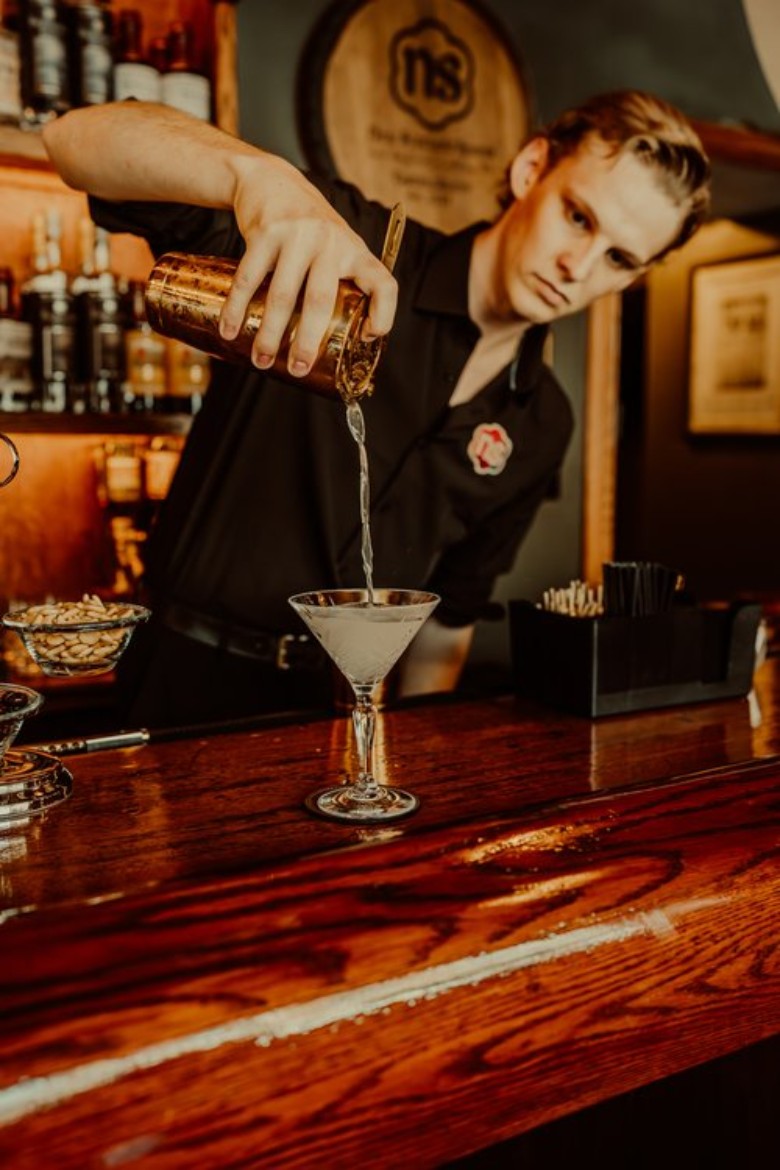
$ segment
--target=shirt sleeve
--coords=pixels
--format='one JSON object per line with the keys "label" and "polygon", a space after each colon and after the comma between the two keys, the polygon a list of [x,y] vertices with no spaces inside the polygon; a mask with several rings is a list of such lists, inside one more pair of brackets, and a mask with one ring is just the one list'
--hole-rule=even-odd
{"label": "shirt sleeve", "polygon": [[549,484],[545,483],[524,499],[522,507],[516,505],[508,506],[491,518],[489,541],[482,532],[460,542],[443,553],[428,584],[429,588],[443,598],[436,614],[437,618],[444,626],[460,627],[472,624],[487,613],[496,578],[510,569],[518,552],[547,493]]}
{"label": "shirt sleeve", "polygon": [[[114,202],[89,195],[90,214],[97,225],[113,233],[130,233],[147,240],[155,258],[169,251],[182,251],[197,255],[218,255],[239,258],[246,249],[233,212],[177,203],[142,201],[128,201]],[[387,209],[378,203],[365,199],[357,188],[348,183],[307,174],[308,178],[357,232],[361,235],[376,254],[380,252],[388,215]]]}
{"label": "shirt sleeve", "polygon": [[141,201],[113,202],[89,195],[90,214],[97,225],[113,233],[127,233],[139,236],[147,241],[155,258],[169,251],[180,251],[198,255],[218,255],[239,258],[245,249],[233,212],[174,203]]}

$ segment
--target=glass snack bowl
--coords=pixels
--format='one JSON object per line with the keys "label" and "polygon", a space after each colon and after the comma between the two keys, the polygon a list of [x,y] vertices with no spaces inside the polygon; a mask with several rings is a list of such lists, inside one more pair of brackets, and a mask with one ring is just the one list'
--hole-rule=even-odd
{"label": "glass snack bowl", "polygon": [[18,735],[26,718],[36,713],[42,704],[42,696],[28,687],[16,684],[0,683],[0,772],[2,768],[6,753]]}
{"label": "glass snack bowl", "polygon": [[150,617],[150,611],[143,606],[122,602],[104,602],[99,598],[86,596],[79,602],[60,602],[34,605],[7,613],[2,618],[3,625],[17,633],[30,657],[46,675],[56,677],[83,677],[109,672],[113,669],[124,652],[136,627]]}
{"label": "glass snack bowl", "polygon": [[72,776],[55,756],[35,748],[13,746],[27,718],[36,714],[44,701],[41,694],[21,684],[0,683],[0,841],[9,841],[5,834],[21,825],[27,824],[32,816],[43,813],[68,798],[72,790]]}

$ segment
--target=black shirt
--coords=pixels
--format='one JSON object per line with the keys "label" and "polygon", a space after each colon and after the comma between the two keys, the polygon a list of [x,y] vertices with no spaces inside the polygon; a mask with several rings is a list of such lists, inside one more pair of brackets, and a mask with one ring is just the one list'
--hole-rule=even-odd
{"label": "black shirt", "polygon": [[[472,243],[482,224],[449,237],[414,222],[408,224],[395,271],[400,291],[396,321],[380,364],[373,397],[362,400],[371,480],[374,583],[380,587],[429,588],[443,596],[436,618],[452,626],[471,624],[486,607],[496,576],[508,569],[562,459],[573,427],[570,404],[541,357],[545,329],[531,327],[514,362],[469,402],[450,408],[448,401],[479,335],[467,312],[468,272]],[[313,588],[364,586],[360,552],[358,452],[340,405],[257,371],[214,360],[211,386],[191,430],[179,469],[148,549],[148,576],[153,595],[180,602],[228,623],[281,631],[291,627],[287,596]],[[93,218],[105,228],[144,235],[155,254],[173,250],[239,256],[244,245],[231,213],[169,204],[112,204],[92,199]],[[315,180],[335,207],[379,254],[389,213],[347,184]]]}

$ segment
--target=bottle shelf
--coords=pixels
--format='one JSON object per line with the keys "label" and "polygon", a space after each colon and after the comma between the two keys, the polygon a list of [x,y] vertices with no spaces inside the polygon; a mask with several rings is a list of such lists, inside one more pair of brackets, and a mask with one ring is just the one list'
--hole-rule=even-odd
{"label": "bottle shelf", "polygon": [[0,412],[0,431],[9,434],[66,434],[71,435],[86,434],[169,435],[187,435],[194,416],[181,414],[160,415],[146,414],[94,414],[72,415],[61,413],[44,413]]}
{"label": "bottle shelf", "polygon": [[36,130],[24,130],[12,125],[0,125],[0,167],[12,167],[41,170],[55,173],[44,148],[40,132]]}

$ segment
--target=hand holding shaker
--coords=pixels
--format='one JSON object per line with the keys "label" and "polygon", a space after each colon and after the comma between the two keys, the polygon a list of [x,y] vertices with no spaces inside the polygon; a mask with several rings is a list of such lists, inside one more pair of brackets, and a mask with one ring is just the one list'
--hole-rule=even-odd
{"label": "hand holding shaker", "polygon": [[[148,282],[145,296],[147,319],[156,332],[185,342],[215,357],[239,363],[250,363],[252,345],[262,321],[270,276],[261,284],[251,300],[240,332],[234,340],[225,341],[219,333],[220,314],[238,264],[237,260],[222,257],[189,255],[173,252],[163,255],[155,264]],[[367,313],[368,298],[353,282],[342,280],[328,331],[309,374],[295,378],[287,369],[289,349],[300,314],[302,296],[286,329],[275,361],[270,371],[277,377],[325,396],[351,403],[372,392],[374,376],[384,345],[384,339],[366,342],[360,336]],[[398,205],[392,211],[381,259],[391,271],[397,254],[405,222],[402,208]]]}

